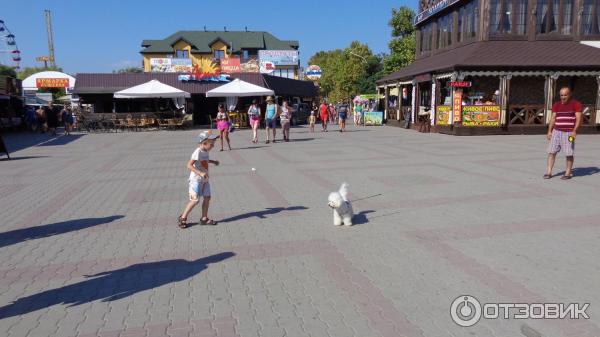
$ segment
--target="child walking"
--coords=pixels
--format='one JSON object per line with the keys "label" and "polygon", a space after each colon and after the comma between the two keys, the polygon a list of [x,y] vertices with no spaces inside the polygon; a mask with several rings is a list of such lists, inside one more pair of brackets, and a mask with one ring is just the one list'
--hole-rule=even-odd
{"label": "child walking", "polygon": [[198,146],[187,163],[187,167],[190,171],[189,182],[189,201],[183,212],[178,218],[178,223],[180,228],[187,228],[187,218],[189,214],[199,202],[201,197],[203,197],[202,208],[202,214],[200,222],[201,225],[216,225],[215,221],[208,218],[208,211],[211,194],[208,171],[209,163],[219,166],[219,161],[209,160],[209,152],[214,146],[215,140],[220,136],[212,134],[210,131],[204,131],[198,135]]}

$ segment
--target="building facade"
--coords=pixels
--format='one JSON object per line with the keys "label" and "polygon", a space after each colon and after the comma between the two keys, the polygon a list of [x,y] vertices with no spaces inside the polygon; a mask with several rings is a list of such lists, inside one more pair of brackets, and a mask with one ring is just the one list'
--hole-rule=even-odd
{"label": "building facade", "polygon": [[597,131],[600,123],[600,0],[422,0],[419,4],[419,13],[416,18],[416,61],[403,69],[377,81],[379,93],[385,94],[385,111],[388,119],[401,121],[410,118],[411,123],[428,121],[439,132],[458,134],[544,132],[550,119],[552,103],[558,99],[559,88],[567,86],[573,90],[574,97],[584,104],[583,123],[587,131]]}
{"label": "building facade", "polygon": [[220,71],[233,73],[242,72],[261,72],[261,55],[264,62],[268,55],[272,63],[270,69],[262,69],[262,72],[277,76],[295,79],[299,78],[298,41],[291,41],[281,40],[266,32],[240,31],[179,31],[162,40],[143,40],[142,45],[143,69],[147,72],[188,72],[193,69],[197,69],[200,73],[212,73]]}

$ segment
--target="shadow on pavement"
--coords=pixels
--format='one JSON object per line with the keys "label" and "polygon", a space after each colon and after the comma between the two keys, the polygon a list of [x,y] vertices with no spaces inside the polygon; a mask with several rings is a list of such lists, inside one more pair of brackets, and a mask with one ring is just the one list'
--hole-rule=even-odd
{"label": "shadow on pavement", "polygon": [[30,240],[38,239],[67,233],[109,223],[125,217],[121,215],[99,218],[87,218],[67,221],[14,230],[6,232],[0,233],[0,247],[4,247]]}
{"label": "shadow on pavement", "polygon": [[[15,157],[11,156],[10,159],[10,161],[22,160],[31,159],[42,158],[46,158],[49,156],[27,156]],[[9,159],[5,157],[6,158],[0,158],[0,161],[9,161]]]}
{"label": "shadow on pavement", "polygon": [[359,213],[354,215],[352,219],[353,225],[360,225],[369,223],[369,221],[367,217],[367,214],[376,212],[372,210],[368,210],[366,211],[362,211]]}
{"label": "shadow on pavement", "polygon": [[75,141],[84,136],[83,134],[79,134],[75,135],[76,134],[72,134],[70,135],[64,135],[47,142],[37,145],[40,146],[56,146],[65,145]]}
{"label": "shadow on pavement", "polygon": [[234,216],[229,218],[224,219],[217,221],[220,223],[224,223],[247,219],[255,217],[266,220],[267,216],[277,214],[283,212],[290,211],[303,210],[307,210],[308,208],[304,206],[293,206],[285,208],[284,207],[268,208],[264,209],[266,210],[251,212]]}
{"label": "shadow on pavement", "polygon": [[209,264],[218,263],[234,256],[234,252],[226,252],[190,261],[178,259],[136,264],[123,268],[104,272],[94,275],[86,276],[87,280],[62,287],[44,291],[33,295],[21,298],[14,302],[0,308],[0,319],[25,314],[56,305],[63,304],[74,306],[98,300],[105,302],[116,301],[143,291],[159,287],[168,284],[185,280],[194,276],[207,268]]}
{"label": "shadow on pavement", "polygon": [[[572,169],[572,173],[574,177],[578,177],[589,176],[594,175],[600,173],[600,168],[596,167],[578,167]],[[563,172],[556,174],[561,176],[565,174],[564,170]]]}
{"label": "shadow on pavement", "polygon": [[248,147],[244,147],[234,148],[231,150],[245,150],[258,149],[268,147],[266,146],[250,146]]}

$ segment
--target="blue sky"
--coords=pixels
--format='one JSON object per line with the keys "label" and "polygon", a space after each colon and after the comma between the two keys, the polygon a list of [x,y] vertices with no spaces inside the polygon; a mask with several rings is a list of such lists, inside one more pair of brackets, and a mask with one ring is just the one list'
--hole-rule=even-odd
{"label": "blue sky", "polygon": [[237,0],[223,1],[198,0],[194,1],[84,0],[58,0],[52,1],[30,0],[0,0],[0,17],[15,36],[23,59],[21,67],[41,65],[34,57],[48,54],[47,40],[43,11],[48,8],[52,13],[56,62],[67,73],[90,72],[107,72],[129,66],[141,65],[140,44],[143,39],[161,39],[179,30],[202,30],[205,25],[210,30],[223,30],[224,25],[229,30],[242,30],[247,26],[249,30],[268,31],[281,40],[300,40],[300,54],[303,65],[317,51],[344,48],[354,39],[368,44],[374,53],[387,52],[391,31],[387,25],[393,7],[397,8],[404,4],[416,9],[416,0],[393,1],[387,0],[355,1],[317,1],[313,0],[299,1],[241,1]]}

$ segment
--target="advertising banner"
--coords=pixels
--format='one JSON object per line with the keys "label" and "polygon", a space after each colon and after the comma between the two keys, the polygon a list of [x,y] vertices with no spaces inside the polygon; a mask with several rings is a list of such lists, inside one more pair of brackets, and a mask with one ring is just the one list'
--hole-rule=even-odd
{"label": "advertising banner", "polygon": [[383,125],[383,117],[384,113],[380,111],[370,111],[366,112],[363,112],[363,119],[364,125]]}
{"label": "advertising banner", "polygon": [[448,125],[451,112],[452,112],[452,107],[450,106],[437,106],[436,109],[436,125]]}
{"label": "advertising banner", "polygon": [[500,106],[494,105],[479,105],[475,106],[462,106],[462,126],[499,126]]}
{"label": "advertising banner", "polygon": [[317,65],[310,65],[307,70],[306,73],[307,78],[313,81],[317,81],[321,78],[322,74],[322,72],[321,68]]}
{"label": "advertising banner", "polygon": [[67,78],[37,78],[36,81],[36,87],[39,88],[65,88],[69,87],[69,79]]}
{"label": "advertising banner", "polygon": [[259,50],[259,58],[260,62],[270,62],[277,66],[289,66],[298,65],[299,55],[298,51],[292,50]]}
{"label": "advertising banner", "polygon": [[221,67],[221,71],[225,73],[240,73],[241,71],[241,65],[240,58],[238,57],[228,57],[230,58],[221,59],[220,62]]}
{"label": "advertising banner", "polygon": [[192,72],[192,59],[176,58],[151,58],[150,60],[151,72],[175,72],[179,73]]}
{"label": "advertising banner", "polygon": [[455,91],[453,95],[453,122],[456,123],[461,121],[462,107],[462,91],[460,90],[455,90]]}
{"label": "advertising banner", "polygon": [[259,63],[257,59],[253,57],[253,58],[248,59],[248,61],[240,64],[241,72],[248,73],[258,73],[260,72],[260,68]]}

